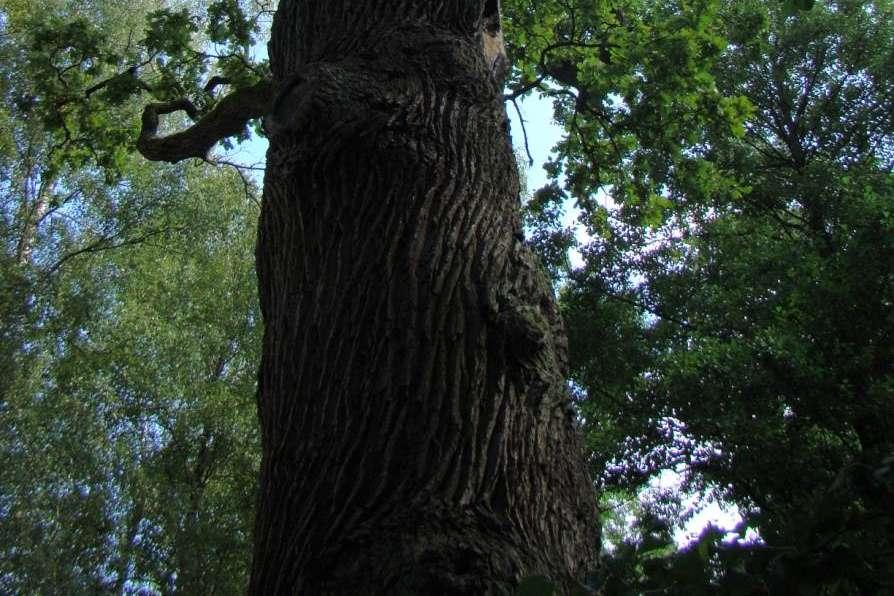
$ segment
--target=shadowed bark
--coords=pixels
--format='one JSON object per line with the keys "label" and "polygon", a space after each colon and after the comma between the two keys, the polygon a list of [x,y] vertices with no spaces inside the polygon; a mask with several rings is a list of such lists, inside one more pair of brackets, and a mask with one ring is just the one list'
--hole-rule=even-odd
{"label": "shadowed bark", "polygon": [[516,163],[509,142],[500,86],[481,48],[484,1],[418,1],[281,0],[274,24],[269,56],[279,94],[265,125],[271,134],[257,250],[260,295],[266,330],[258,400],[264,439],[251,594],[509,594],[525,575],[550,575],[568,590],[574,577],[593,567],[598,548],[594,498],[565,392],[565,339],[548,283],[521,240]]}

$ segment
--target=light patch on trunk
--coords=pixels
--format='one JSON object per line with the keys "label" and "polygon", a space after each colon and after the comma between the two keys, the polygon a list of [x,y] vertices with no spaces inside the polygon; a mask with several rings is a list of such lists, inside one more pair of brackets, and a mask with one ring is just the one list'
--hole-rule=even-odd
{"label": "light patch on trunk", "polygon": [[501,27],[501,17],[499,0],[487,0],[482,21],[482,38],[483,52],[487,63],[495,80],[502,84],[508,72],[508,60]]}

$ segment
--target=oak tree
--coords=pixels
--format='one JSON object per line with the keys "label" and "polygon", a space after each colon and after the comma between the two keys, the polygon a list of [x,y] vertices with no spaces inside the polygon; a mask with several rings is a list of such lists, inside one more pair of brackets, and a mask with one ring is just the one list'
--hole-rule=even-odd
{"label": "oak tree", "polygon": [[261,304],[266,324],[258,397],[264,448],[252,592],[358,592],[465,593],[508,592],[524,575],[549,575],[566,588],[593,563],[596,550],[591,488],[585,474],[564,384],[565,344],[551,289],[521,239],[516,165],[508,137],[500,81],[486,52],[484,22],[498,18],[496,2],[404,2],[397,6],[347,2],[292,1],[279,4],[269,47],[276,98],[266,110],[270,138],[257,252]]}

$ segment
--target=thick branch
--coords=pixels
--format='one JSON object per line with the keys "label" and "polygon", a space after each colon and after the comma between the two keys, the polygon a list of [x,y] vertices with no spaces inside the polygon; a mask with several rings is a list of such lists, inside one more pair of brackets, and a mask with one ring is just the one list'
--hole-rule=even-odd
{"label": "thick branch", "polygon": [[162,103],[149,104],[144,108],[141,133],[136,147],[144,157],[153,161],[165,161],[173,163],[190,158],[204,159],[215,143],[227,137],[240,134],[249,120],[262,117],[269,111],[274,95],[275,85],[272,81],[264,80],[250,87],[240,89],[223,98],[212,111],[200,118],[194,125],[183,131],[163,137],[157,136],[160,115],[184,110],[193,119],[197,119],[197,111],[192,103],[185,99]]}

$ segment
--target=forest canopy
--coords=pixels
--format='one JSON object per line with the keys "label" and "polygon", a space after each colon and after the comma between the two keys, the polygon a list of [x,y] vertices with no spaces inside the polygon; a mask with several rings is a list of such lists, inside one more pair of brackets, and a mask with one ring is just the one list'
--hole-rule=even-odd
{"label": "forest canopy", "polygon": [[[551,102],[564,134],[545,167],[552,182],[522,197],[525,242],[537,252],[553,283],[568,336],[569,383],[599,498],[603,553],[580,589],[607,594],[885,594],[894,592],[894,74],[894,4],[888,0],[824,2],[764,0],[504,0],[500,10],[510,69],[503,93],[507,107],[528,96]],[[256,398],[262,332],[254,253],[261,192],[254,171],[227,158],[225,149],[267,132],[253,100],[273,98],[270,63],[258,58],[276,3],[253,0],[213,1],[1,0],[0,22],[0,593],[242,593],[249,580],[261,447]],[[737,528],[707,527],[692,544],[678,544],[673,534],[712,500],[737,510],[742,519]],[[670,471],[678,482],[656,498],[655,480]],[[521,587],[529,593],[551,593],[553,586],[536,578]],[[170,140],[188,128],[192,144],[176,153]],[[574,208],[585,242],[561,221]],[[584,265],[571,267],[571,250],[579,251]]]}

